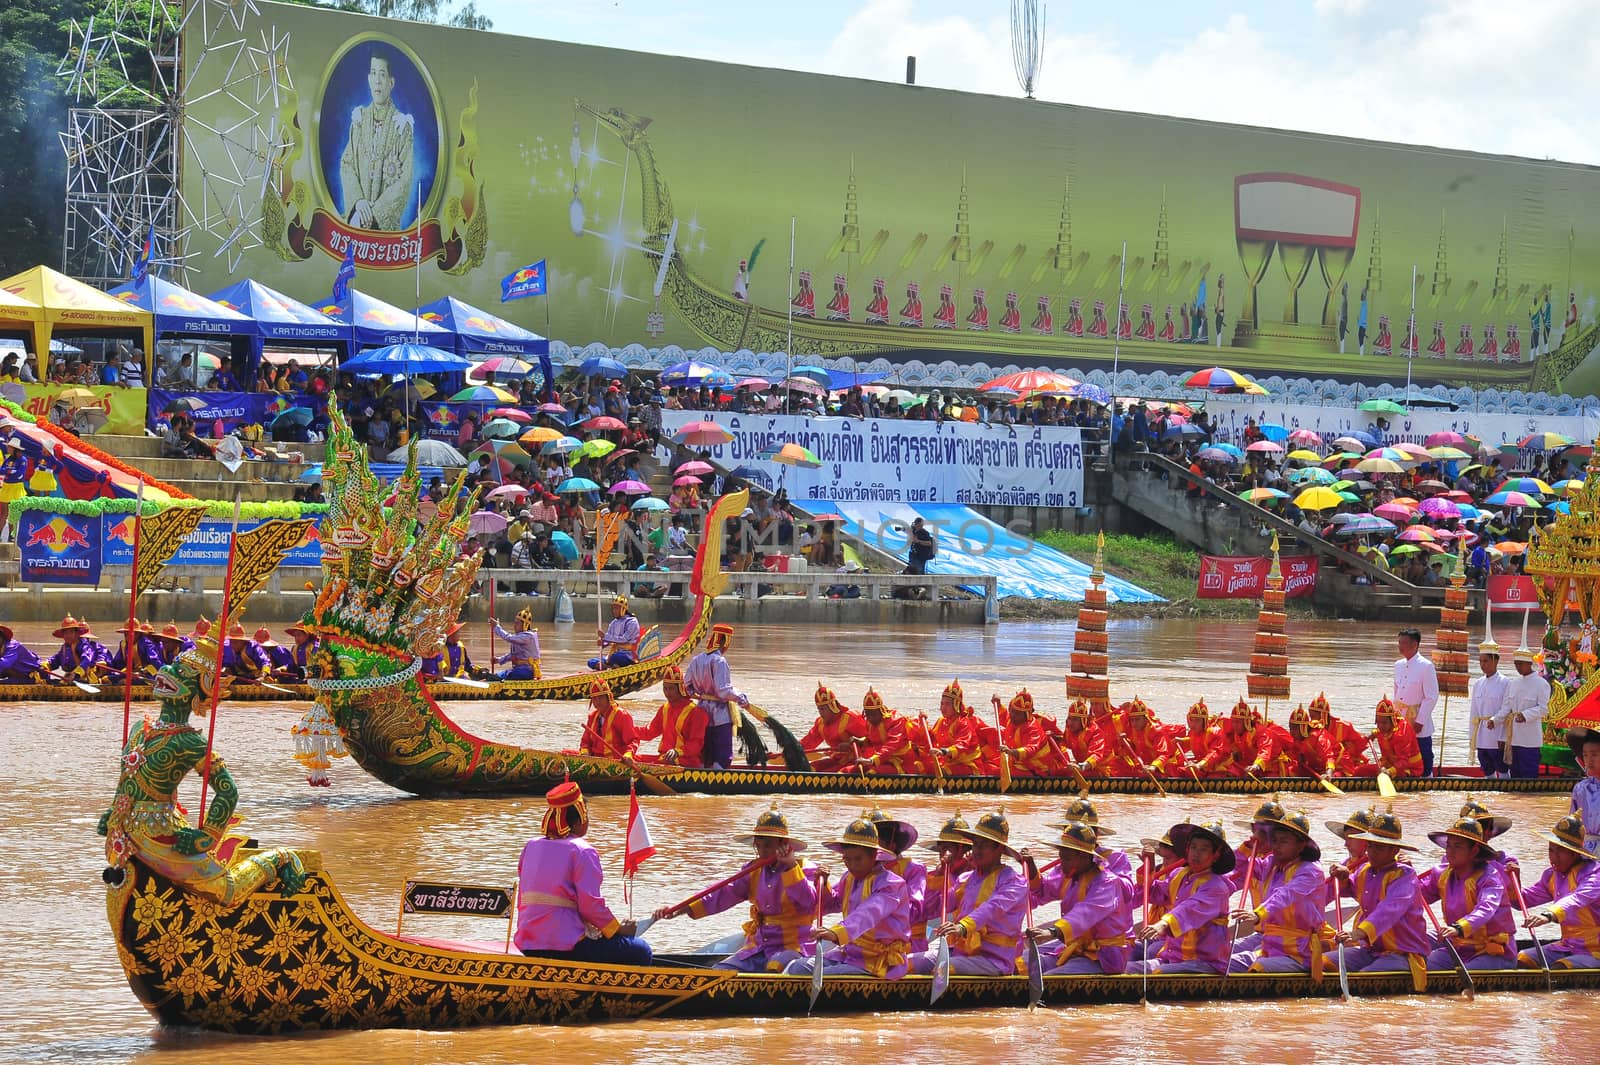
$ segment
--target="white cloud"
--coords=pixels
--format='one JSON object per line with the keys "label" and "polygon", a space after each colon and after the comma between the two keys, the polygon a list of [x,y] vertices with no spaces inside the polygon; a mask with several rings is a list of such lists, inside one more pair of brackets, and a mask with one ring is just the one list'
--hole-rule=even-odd
{"label": "white cloud", "polygon": [[[1403,10],[1375,10],[1364,0],[1316,0],[1315,39],[1290,41],[1264,32],[1244,13],[1219,11],[1213,23],[1173,47],[1142,51],[1128,45],[1138,33],[1110,37],[1051,22],[1038,92],[1040,98],[1099,107],[1600,164],[1600,114],[1589,104],[1600,95],[1600,43],[1592,0],[1428,0]],[[923,16],[914,0],[869,0],[848,19],[820,60],[823,71],[898,80],[906,55],[917,55],[920,84],[1019,96],[1012,70],[1007,20]]]}

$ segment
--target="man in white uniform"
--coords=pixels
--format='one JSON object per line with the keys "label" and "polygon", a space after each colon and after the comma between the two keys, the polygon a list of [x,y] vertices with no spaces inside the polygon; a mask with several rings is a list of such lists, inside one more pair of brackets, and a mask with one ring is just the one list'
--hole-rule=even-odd
{"label": "man in white uniform", "polygon": [[1502,752],[1503,729],[1499,728],[1499,716],[1504,705],[1509,678],[1497,671],[1501,648],[1492,640],[1485,640],[1479,647],[1479,663],[1483,674],[1472,688],[1470,710],[1472,733],[1479,764],[1486,778],[1505,777],[1510,771]]}
{"label": "man in white uniform", "polygon": [[1398,709],[1406,715],[1413,725],[1423,763],[1423,777],[1432,776],[1434,764],[1433,738],[1434,734],[1433,711],[1439,696],[1437,675],[1433,662],[1419,654],[1421,633],[1413,627],[1398,631],[1397,639],[1400,658],[1395,662],[1393,671],[1394,701]]}
{"label": "man in white uniform", "polygon": [[1534,654],[1528,647],[1519,647],[1512,656],[1517,675],[1509,678],[1505,699],[1499,718],[1502,735],[1509,736],[1511,755],[1511,777],[1516,778],[1530,778],[1538,775],[1543,741],[1542,722],[1548,706],[1550,686],[1547,680],[1534,670]]}

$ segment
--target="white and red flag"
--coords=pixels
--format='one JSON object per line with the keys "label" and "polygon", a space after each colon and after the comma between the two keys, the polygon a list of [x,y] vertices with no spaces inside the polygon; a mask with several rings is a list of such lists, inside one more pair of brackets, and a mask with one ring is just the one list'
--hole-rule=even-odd
{"label": "white and red flag", "polygon": [[627,824],[623,873],[625,877],[632,877],[637,871],[642,862],[656,853],[632,783],[630,781],[630,803]]}

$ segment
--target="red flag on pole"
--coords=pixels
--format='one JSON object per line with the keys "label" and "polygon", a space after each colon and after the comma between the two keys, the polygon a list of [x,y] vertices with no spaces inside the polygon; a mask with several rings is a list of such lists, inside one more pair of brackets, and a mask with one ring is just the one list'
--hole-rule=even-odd
{"label": "red flag on pole", "polygon": [[656,853],[637,798],[636,790],[630,780],[630,804],[627,825],[624,864],[624,876],[631,877],[635,874],[643,861]]}

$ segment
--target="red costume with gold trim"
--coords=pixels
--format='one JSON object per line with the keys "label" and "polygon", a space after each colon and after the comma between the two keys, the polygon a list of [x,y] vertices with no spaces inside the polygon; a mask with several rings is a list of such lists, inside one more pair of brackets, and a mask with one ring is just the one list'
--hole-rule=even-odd
{"label": "red costume with gold trim", "polygon": [[953,681],[944,691],[941,701],[939,720],[933,723],[932,736],[946,774],[956,776],[985,775],[992,772],[992,759],[985,745],[985,738],[979,722],[972,710],[964,704],[963,693],[958,681]]}
{"label": "red costume with gold trim", "polygon": [[[882,698],[875,690],[869,689],[863,699],[863,717],[866,727],[866,734],[860,748],[869,771],[881,774],[914,774],[921,770],[922,760],[913,744],[910,729],[912,723],[884,704]],[[881,715],[875,725],[872,720],[874,714]]]}
{"label": "red costume with gold trim", "polygon": [[1024,690],[1014,695],[1007,707],[1007,718],[1003,743],[1015,752],[1011,757],[1011,770],[1014,775],[1035,776],[1055,776],[1064,771],[1065,766],[1052,749],[1051,737],[1034,714],[1034,703],[1032,695]]}
{"label": "red costume with gold trim", "polygon": [[[1421,777],[1423,770],[1423,763],[1413,727],[1403,714],[1397,714],[1393,702],[1386,697],[1378,705],[1375,715],[1379,727],[1370,737],[1378,743],[1381,764],[1364,765],[1356,775],[1375,776],[1381,771],[1387,771],[1392,778]],[[1387,730],[1383,727],[1386,722],[1391,726]]]}
{"label": "red costume with gold trim", "polygon": [[1336,758],[1336,772],[1340,775],[1357,775],[1367,763],[1368,738],[1360,731],[1347,721],[1333,716],[1326,695],[1320,692],[1308,707],[1313,726],[1324,734]]}
{"label": "red costume with gold trim", "polygon": [[640,755],[640,761],[663,761],[686,767],[699,768],[704,766],[703,752],[705,735],[710,715],[684,690],[681,670],[674,666],[669,668],[663,679],[663,688],[668,700],[660,706],[649,724],[635,733],[640,741],[660,738],[659,756]]}
{"label": "red costume with gold trim", "polygon": [[854,762],[868,733],[867,722],[861,715],[838,703],[833,692],[820,683],[813,698],[820,714],[801,742],[802,748],[810,753],[826,747],[828,752],[811,759],[814,768],[819,771],[834,771]]}
{"label": "red costume with gold trim", "polygon": [[633,755],[640,740],[631,715],[614,703],[609,683],[602,679],[597,679],[590,686],[590,704],[594,707],[585,724],[579,752],[591,756],[617,759]]}

